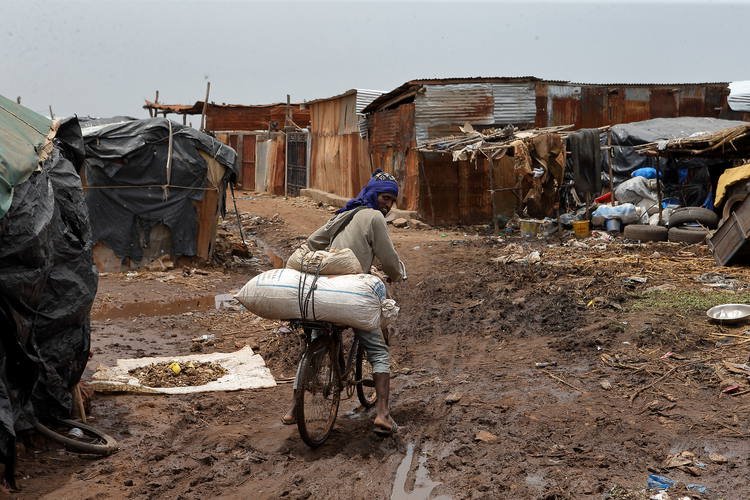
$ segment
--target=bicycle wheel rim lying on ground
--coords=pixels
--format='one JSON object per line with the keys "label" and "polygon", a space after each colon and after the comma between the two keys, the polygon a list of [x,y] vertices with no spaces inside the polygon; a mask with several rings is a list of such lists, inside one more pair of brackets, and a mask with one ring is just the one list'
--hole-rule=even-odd
{"label": "bicycle wheel rim lying on ground", "polygon": [[305,353],[301,362],[298,386],[295,396],[296,419],[300,436],[307,445],[314,448],[324,443],[333,427],[336,419],[340,398],[340,385],[337,365],[331,342],[327,338],[314,341]]}
{"label": "bicycle wheel rim lying on ground", "polygon": [[[34,427],[39,433],[52,440],[62,444],[70,451],[107,456],[117,451],[118,445],[115,439],[107,434],[88,425],[77,421],[66,419],[59,419],[50,424],[43,424],[38,421],[34,423]],[[69,432],[75,428],[80,430],[79,437]]]}
{"label": "bicycle wheel rim lying on ground", "polygon": [[356,389],[358,398],[361,404],[364,408],[368,409],[374,406],[377,400],[377,395],[374,388],[374,380],[371,366],[369,362],[366,358],[365,351],[362,345],[358,344],[357,349],[355,371]]}

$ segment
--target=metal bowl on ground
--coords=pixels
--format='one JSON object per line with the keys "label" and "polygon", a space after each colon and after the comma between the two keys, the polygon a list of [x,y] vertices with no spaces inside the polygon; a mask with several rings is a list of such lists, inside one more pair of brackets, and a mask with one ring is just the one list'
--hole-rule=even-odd
{"label": "metal bowl on ground", "polygon": [[722,304],[710,308],[707,312],[707,316],[712,320],[726,324],[736,324],[744,322],[750,319],[750,305],[746,304]]}

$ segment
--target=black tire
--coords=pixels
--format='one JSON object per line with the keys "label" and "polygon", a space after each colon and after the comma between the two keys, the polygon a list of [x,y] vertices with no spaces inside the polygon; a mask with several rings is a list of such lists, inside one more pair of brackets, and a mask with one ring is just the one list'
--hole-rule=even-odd
{"label": "black tire", "polygon": [[355,370],[356,389],[358,399],[364,408],[368,409],[374,406],[377,400],[377,395],[374,389],[374,382],[372,372],[372,368],[369,362],[366,358],[365,351],[362,345],[358,343],[357,348]]}
{"label": "black tire", "polygon": [[684,224],[697,222],[704,226],[713,229],[717,227],[718,223],[718,215],[711,210],[699,207],[682,207],[674,210],[669,217],[669,227],[679,227]]}
{"label": "black tire", "polygon": [[668,237],[668,228],[661,226],[655,226],[644,224],[632,224],[625,226],[623,233],[624,238],[627,239],[645,241],[667,241]]}
{"label": "black tire", "polygon": [[326,441],[334,425],[337,415],[341,390],[338,366],[332,343],[329,338],[323,338],[313,342],[303,356],[301,363],[297,390],[295,394],[295,405],[297,426],[301,437],[306,444],[312,448],[317,448]]}
{"label": "black tire", "polygon": [[708,230],[700,228],[693,229],[687,228],[674,227],[669,229],[668,238],[670,242],[680,242],[693,244],[696,243],[705,243],[707,237],[709,233]]}
{"label": "black tire", "polygon": [[[96,429],[86,424],[73,420],[65,419],[55,420],[53,424],[46,425],[39,422],[35,422],[34,427],[39,433],[56,442],[63,444],[68,450],[81,453],[94,454],[103,456],[107,456],[118,450],[118,445],[116,440],[107,434]],[[66,431],[76,428],[81,430],[84,435],[79,438],[71,435]],[[60,431],[66,432],[63,435]]]}

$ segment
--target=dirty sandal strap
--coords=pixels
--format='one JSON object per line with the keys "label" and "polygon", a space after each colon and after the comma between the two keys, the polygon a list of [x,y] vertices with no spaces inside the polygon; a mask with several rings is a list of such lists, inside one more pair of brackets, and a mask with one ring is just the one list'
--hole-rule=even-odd
{"label": "dirty sandal strap", "polygon": [[388,436],[396,434],[398,430],[398,426],[394,421],[390,430],[386,428],[378,425],[373,425],[373,432],[381,436]]}

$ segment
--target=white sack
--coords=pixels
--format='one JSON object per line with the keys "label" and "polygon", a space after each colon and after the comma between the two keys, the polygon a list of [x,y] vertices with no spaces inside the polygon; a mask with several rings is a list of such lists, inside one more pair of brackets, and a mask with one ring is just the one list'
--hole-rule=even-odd
{"label": "white sack", "polygon": [[293,253],[286,263],[286,267],[292,269],[302,272],[314,273],[319,270],[319,275],[337,275],[362,274],[363,270],[359,261],[351,249],[347,248],[343,249],[338,249],[311,251],[307,245],[308,244],[304,244]]}
{"label": "white sack", "polygon": [[[309,292],[314,279],[314,275],[306,275],[292,269],[274,269],[260,274],[249,281],[238,293],[235,297],[251,312],[263,318],[284,320],[299,319],[326,321],[368,331],[375,331],[380,327],[381,315],[381,304],[386,298],[386,289],[384,283],[377,277],[367,274],[332,276],[320,276],[315,283],[314,295]],[[311,298],[307,307],[307,317],[302,318],[300,307],[300,277],[304,279],[303,299],[309,295]]]}

